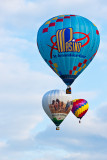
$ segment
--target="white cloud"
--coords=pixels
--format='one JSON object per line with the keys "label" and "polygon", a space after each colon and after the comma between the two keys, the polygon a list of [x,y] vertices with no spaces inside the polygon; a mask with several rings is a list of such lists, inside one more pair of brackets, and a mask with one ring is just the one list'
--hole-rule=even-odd
{"label": "white cloud", "polygon": [[91,100],[95,99],[98,95],[99,93],[96,91],[84,91],[80,92],[74,93],[72,95],[73,99],[82,99]]}
{"label": "white cloud", "polygon": [[[107,121],[103,121],[103,120],[100,116],[98,117],[95,110],[89,110],[82,120],[82,122],[80,125],[78,121],[80,121],[71,113],[69,113],[69,114],[63,122],[60,127],[62,129],[59,131],[55,131],[55,127],[52,121],[45,131],[41,131],[36,137],[36,140],[44,146],[47,145],[48,147],[52,147],[54,146],[57,150],[57,148],[61,148],[65,150],[70,152],[70,148],[74,149],[72,151],[78,150],[76,151],[78,152],[81,147],[81,150],[89,151],[90,149],[90,153],[94,148],[95,153],[104,149],[101,147],[106,147],[107,136],[106,132],[107,128]],[[97,145],[101,144],[100,145],[100,146]],[[54,136],[54,140],[53,138]]]}
{"label": "white cloud", "polygon": [[6,142],[0,141],[0,148],[3,148],[7,146]]}
{"label": "white cloud", "polygon": [[93,154],[82,152],[83,153],[79,152],[73,152],[75,153],[67,154],[69,155],[65,157],[67,158],[63,159],[63,160],[67,159],[65,160],[72,160],[70,159],[77,160],[90,160],[91,159],[96,160],[100,160],[101,156],[103,160],[106,160],[106,157],[107,155],[102,153],[98,153],[94,152]]}
{"label": "white cloud", "polygon": [[[102,19],[106,19],[106,15],[107,7],[105,4],[103,4],[101,0],[97,1],[87,0],[89,1],[81,0],[80,1],[78,0],[73,1],[67,0],[59,0],[51,1],[47,0],[43,1],[37,1],[13,0],[9,1],[5,0],[3,1],[1,1],[0,8],[2,17],[1,15],[1,21],[4,25],[6,21],[7,22],[10,24],[19,28],[22,26],[23,28],[23,26],[27,28],[27,27],[38,26],[39,23],[42,23],[41,24],[47,20],[45,19],[52,17],[56,15],[63,14],[76,14],[81,15],[90,19],[91,19],[94,23],[95,19],[97,19],[96,23],[100,25],[99,18]],[[100,13],[99,11],[100,9]]]}
{"label": "white cloud", "polygon": [[0,76],[1,74],[0,83],[0,111],[1,109],[0,116],[0,129],[1,127],[0,134],[1,138],[18,139],[27,139],[30,135],[31,131],[42,121],[43,121],[43,111],[41,101],[42,101],[42,97],[45,92],[51,88],[52,89],[60,84],[60,80],[57,79],[57,78],[44,73],[31,70],[30,67],[29,63],[24,60],[15,54],[13,53],[15,52],[9,53],[1,52],[0,55]]}

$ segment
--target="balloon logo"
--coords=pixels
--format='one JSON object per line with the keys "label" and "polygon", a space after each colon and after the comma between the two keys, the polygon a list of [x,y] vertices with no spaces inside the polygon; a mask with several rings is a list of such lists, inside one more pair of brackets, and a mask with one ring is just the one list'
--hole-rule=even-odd
{"label": "balloon logo", "polygon": [[52,69],[63,81],[67,86],[70,86],[74,81],[83,71],[90,63],[93,59],[97,52],[99,46],[100,40],[99,32],[97,28],[92,22],[85,18],[80,16],[74,15],[61,15],[52,18],[45,22],[40,28],[38,32],[37,39],[37,44],[41,55],[45,61]]}
{"label": "balloon logo", "polygon": [[[52,52],[53,52],[53,49],[58,50],[58,52],[63,52],[64,51],[65,52],[65,50],[67,51],[68,50],[67,46],[66,49],[64,48],[64,49],[61,48],[62,47],[62,45],[59,47],[60,44],[62,39],[62,37],[60,37],[60,39],[58,40],[58,37],[57,37],[57,41],[56,42],[53,42],[53,39],[56,35],[54,35],[51,37],[51,41],[53,45],[52,46],[48,45],[49,47],[51,47],[51,51],[50,51],[50,57],[52,59]],[[72,41],[72,42],[78,42],[78,41],[81,41],[84,40],[85,38],[87,38],[87,41],[82,46],[80,42],[81,47],[83,47],[89,43],[90,40],[90,38],[89,38],[89,34],[88,35],[84,33],[81,32],[75,32],[73,34],[82,34],[82,35],[86,35],[82,38],[77,39],[76,40],[74,39],[73,40],[71,39],[69,41]],[[73,28],[69,28],[69,30]],[[69,51],[72,51],[69,49]],[[61,49],[63,50],[61,51]],[[80,52],[77,50],[78,52]],[[65,31],[65,28],[64,31]],[[61,32],[62,30],[60,31]],[[59,32],[59,31],[58,31]],[[58,36],[58,35],[57,36]],[[63,37],[64,38],[64,37]],[[65,47],[65,46],[64,46]],[[76,47],[76,46],[75,46]],[[74,49],[73,49],[74,50]]]}
{"label": "balloon logo", "polygon": [[[81,119],[86,113],[88,111],[89,105],[87,101],[83,99],[77,99],[73,100],[73,106],[71,110],[74,115],[78,118]],[[79,120],[79,122],[80,122],[80,121]]]}
{"label": "balloon logo", "polygon": [[66,117],[72,108],[72,100],[71,96],[65,95],[67,94],[63,91],[57,90],[51,90],[53,91],[49,91],[43,96],[42,103],[43,108],[46,113],[56,126],[56,130],[59,130],[60,129],[59,126],[63,121]]}

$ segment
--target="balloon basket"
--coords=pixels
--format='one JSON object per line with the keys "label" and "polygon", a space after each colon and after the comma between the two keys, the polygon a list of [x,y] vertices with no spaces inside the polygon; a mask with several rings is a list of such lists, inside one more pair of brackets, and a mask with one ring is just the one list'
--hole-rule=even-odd
{"label": "balloon basket", "polygon": [[79,120],[79,123],[81,123],[81,120]]}
{"label": "balloon basket", "polygon": [[60,127],[58,126],[57,125],[56,130],[60,130]]}
{"label": "balloon basket", "polygon": [[71,94],[71,88],[70,87],[66,89],[66,94]]}

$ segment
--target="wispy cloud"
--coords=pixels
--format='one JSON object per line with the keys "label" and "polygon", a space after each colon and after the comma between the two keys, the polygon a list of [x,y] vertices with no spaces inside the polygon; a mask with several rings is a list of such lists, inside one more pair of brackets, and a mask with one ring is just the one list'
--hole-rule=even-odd
{"label": "wispy cloud", "polygon": [[98,95],[98,91],[83,91],[85,92],[81,92],[73,93],[72,95],[73,99],[87,99],[85,100],[89,99],[87,100],[92,100],[96,98]]}

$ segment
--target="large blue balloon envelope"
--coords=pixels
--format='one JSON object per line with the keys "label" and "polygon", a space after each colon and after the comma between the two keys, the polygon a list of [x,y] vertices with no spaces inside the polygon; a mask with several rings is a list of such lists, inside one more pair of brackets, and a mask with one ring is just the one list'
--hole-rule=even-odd
{"label": "large blue balloon envelope", "polygon": [[85,18],[80,16],[74,15],[61,15],[52,18],[45,22],[40,28],[38,32],[37,38],[37,42],[40,53],[43,58],[46,62],[54,71],[64,82],[67,86],[70,86],[79,75],[89,64],[92,60],[96,54],[99,46],[100,39],[99,32],[97,28],[92,22]]}

